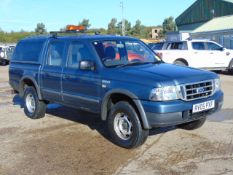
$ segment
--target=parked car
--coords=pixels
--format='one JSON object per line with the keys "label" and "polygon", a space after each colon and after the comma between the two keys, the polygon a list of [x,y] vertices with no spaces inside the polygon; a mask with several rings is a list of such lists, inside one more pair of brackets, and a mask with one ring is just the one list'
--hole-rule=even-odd
{"label": "parked car", "polygon": [[233,50],[231,50],[224,48],[219,44],[213,41],[207,40],[188,39],[190,40],[178,41],[168,41],[164,43],[162,49],[160,50],[155,50],[157,53],[165,62],[170,63],[197,68],[211,70],[226,70],[232,73],[233,71]]}
{"label": "parked car", "polygon": [[5,46],[0,46],[0,63],[1,65],[5,65],[9,64],[9,62],[13,53],[15,46],[11,45],[3,45]]}
{"label": "parked car", "polygon": [[223,102],[223,93],[220,88],[220,81],[218,75],[212,72],[175,65],[165,63],[156,57],[149,47],[141,41],[137,39],[129,37],[97,35],[89,35],[59,36],[53,33],[53,35],[49,36],[32,37],[21,40],[17,45],[10,63],[9,74],[9,81],[12,87],[24,100],[24,111],[27,116],[32,119],[37,119],[45,116],[47,103],[58,103],[66,106],[84,110],[98,114],[100,114],[102,120],[107,121],[108,131],[113,142],[118,145],[125,148],[134,148],[144,143],[147,138],[151,128],[158,127],[172,126],[176,125],[184,129],[192,130],[201,127],[204,123],[207,116],[221,109]]}

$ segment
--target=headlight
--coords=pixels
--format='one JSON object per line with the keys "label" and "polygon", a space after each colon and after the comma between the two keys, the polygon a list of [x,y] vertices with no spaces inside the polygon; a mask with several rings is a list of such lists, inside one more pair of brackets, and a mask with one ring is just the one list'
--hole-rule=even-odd
{"label": "headlight", "polygon": [[164,87],[152,89],[150,96],[150,100],[155,101],[164,101],[175,100],[180,98],[180,87],[178,86],[166,86]]}
{"label": "headlight", "polygon": [[216,92],[220,90],[221,88],[221,83],[219,77],[218,79],[214,79],[214,92]]}

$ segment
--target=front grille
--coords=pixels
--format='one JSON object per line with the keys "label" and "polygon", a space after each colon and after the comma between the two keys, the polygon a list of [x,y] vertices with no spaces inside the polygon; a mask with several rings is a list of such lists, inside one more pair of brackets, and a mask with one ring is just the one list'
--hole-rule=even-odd
{"label": "front grille", "polygon": [[187,84],[183,86],[184,94],[184,100],[190,101],[193,100],[204,98],[208,97],[212,95],[214,90],[213,83],[214,85],[213,81],[207,81],[203,82],[200,82],[191,84]]}

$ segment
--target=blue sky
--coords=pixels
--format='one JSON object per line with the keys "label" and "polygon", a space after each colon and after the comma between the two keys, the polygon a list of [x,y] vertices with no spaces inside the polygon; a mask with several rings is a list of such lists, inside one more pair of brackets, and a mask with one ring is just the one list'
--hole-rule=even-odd
{"label": "blue sky", "polygon": [[[116,17],[119,21],[121,18],[121,13],[120,2],[123,0],[0,0],[0,28],[7,32],[12,30],[17,31],[22,30],[33,31],[39,21],[45,24],[48,31],[54,30],[58,30],[68,24],[76,24],[84,18],[90,19],[92,29],[101,27],[106,28],[112,17]],[[192,4],[196,0],[124,0],[125,10],[124,15],[133,25],[137,19],[141,20],[144,25],[152,26],[153,25],[160,25],[166,17],[172,16],[176,17]]]}

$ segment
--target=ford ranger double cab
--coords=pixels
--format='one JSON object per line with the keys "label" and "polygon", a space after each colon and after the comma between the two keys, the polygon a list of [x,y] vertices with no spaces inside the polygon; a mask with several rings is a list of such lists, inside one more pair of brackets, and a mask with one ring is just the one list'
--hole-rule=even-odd
{"label": "ford ranger double cab", "polygon": [[148,136],[150,129],[157,127],[177,126],[184,129],[191,130],[201,127],[204,123],[207,116],[221,109],[223,102],[223,93],[220,87],[220,80],[217,74],[207,71],[165,63],[155,56],[154,52],[144,43],[137,39],[129,37],[100,35],[75,34],[62,36],[53,34],[46,36],[36,36],[23,39],[17,45],[13,55],[9,70],[9,82],[12,87],[24,100],[24,111],[27,116],[32,119],[37,119],[45,116],[46,109],[46,105],[50,103],[55,103],[79,109],[98,114],[102,120],[106,122],[111,140],[117,145],[126,148],[134,148],[144,143]]}
{"label": "ford ranger double cab", "polygon": [[225,48],[217,43],[213,41],[208,40],[192,39],[186,39],[188,40],[176,41],[168,41],[164,43],[162,49],[159,50],[153,49],[165,62],[170,63],[197,68],[211,70],[225,70],[229,72],[229,73],[233,73],[233,50],[230,50]]}

